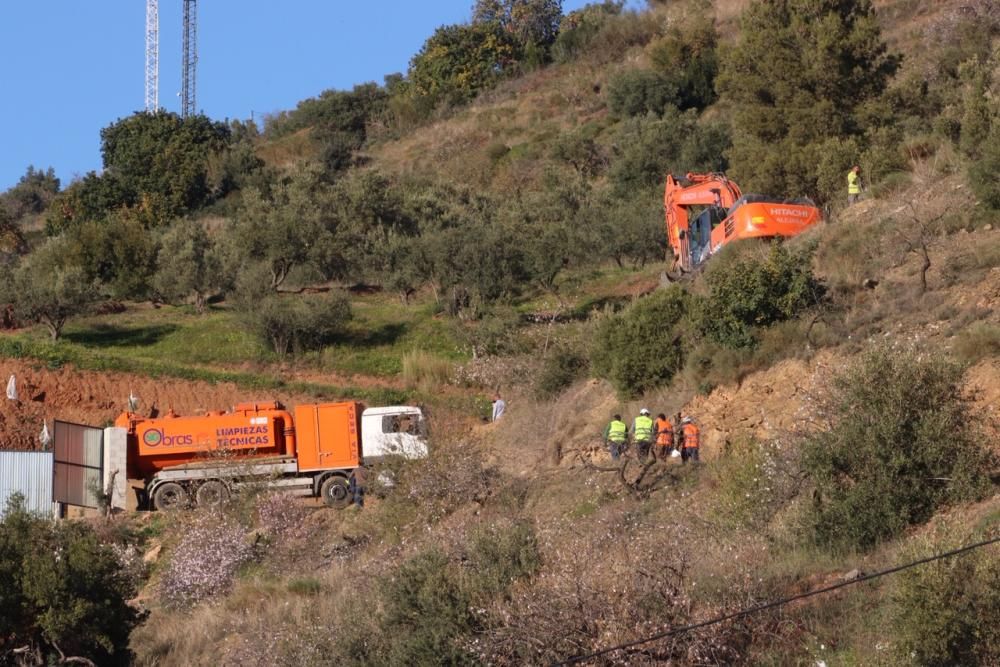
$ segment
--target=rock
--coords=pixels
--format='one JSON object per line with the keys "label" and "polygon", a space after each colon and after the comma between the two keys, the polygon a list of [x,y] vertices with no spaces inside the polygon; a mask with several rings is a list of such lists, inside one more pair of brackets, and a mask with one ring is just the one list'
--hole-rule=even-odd
{"label": "rock", "polygon": [[986,231],[986,232],[994,230],[992,224],[987,224],[983,226],[982,231]]}
{"label": "rock", "polygon": [[869,278],[865,278],[862,283],[862,287],[866,289],[873,289],[878,286],[879,282],[877,279]]}
{"label": "rock", "polygon": [[155,563],[158,559],[162,550],[162,545],[158,544],[152,548],[143,555],[143,562],[147,564]]}
{"label": "rock", "polygon": [[859,569],[855,568],[848,572],[843,575],[840,580],[845,582],[848,581],[853,581],[863,576],[865,574]]}
{"label": "rock", "polygon": [[328,558],[351,547],[351,541],[342,536],[340,536],[333,539],[321,548],[321,555]]}

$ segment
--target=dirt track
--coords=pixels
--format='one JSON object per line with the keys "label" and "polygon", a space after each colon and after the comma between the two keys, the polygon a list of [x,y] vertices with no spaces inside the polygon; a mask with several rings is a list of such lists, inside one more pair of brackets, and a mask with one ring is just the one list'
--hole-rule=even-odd
{"label": "dirt track", "polygon": [[139,413],[148,415],[153,408],[163,412],[172,407],[178,414],[195,414],[208,410],[227,409],[241,401],[265,401],[278,400],[291,405],[312,400],[308,397],[275,390],[244,390],[231,383],[214,384],[166,378],[152,378],[122,373],[102,373],[78,370],[68,366],[53,370],[31,361],[3,359],[0,363],[0,376],[5,387],[10,374],[15,374],[19,400],[15,402],[4,398],[0,404],[0,449],[29,450],[38,448],[43,419],[47,420],[51,431],[53,419],[102,426],[115,419],[126,407],[130,390],[139,398]]}

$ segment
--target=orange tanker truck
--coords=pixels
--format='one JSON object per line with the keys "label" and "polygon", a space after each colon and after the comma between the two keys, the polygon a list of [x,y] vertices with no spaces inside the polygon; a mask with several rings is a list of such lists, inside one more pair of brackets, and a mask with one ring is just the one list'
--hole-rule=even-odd
{"label": "orange tanker truck", "polygon": [[104,429],[56,422],[54,437],[54,501],[91,507],[84,487],[94,486],[94,480],[103,480],[100,488],[118,487],[120,498],[113,505],[124,507],[126,479],[139,490],[140,502],[160,511],[191,505],[203,506],[219,504],[243,484],[263,484],[298,495],[321,497],[327,505],[337,507],[349,504],[348,481],[352,471],[363,461],[367,464],[394,455],[417,459],[427,455],[425,418],[420,408],[405,406],[365,408],[356,401],[298,405],[292,412],[277,402],[237,404],[230,412],[213,411],[197,416],[178,417],[171,411],[163,417],[147,418],[128,412],[121,414],[113,428]]}

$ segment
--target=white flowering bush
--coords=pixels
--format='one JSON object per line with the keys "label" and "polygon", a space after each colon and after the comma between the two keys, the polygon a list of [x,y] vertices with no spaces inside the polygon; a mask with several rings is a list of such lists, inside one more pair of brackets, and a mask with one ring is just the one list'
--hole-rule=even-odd
{"label": "white flowering bush", "polygon": [[525,356],[511,356],[507,357],[491,356],[482,356],[473,359],[466,363],[456,366],[451,379],[452,383],[461,386],[494,388],[521,384],[525,377],[530,377],[537,366],[537,362],[531,357]]}
{"label": "white flowering bush", "polygon": [[270,538],[297,539],[307,536],[309,532],[305,522],[310,512],[308,508],[299,503],[295,497],[288,494],[278,493],[267,493],[258,497],[256,505],[258,525],[259,529]]}
{"label": "white flowering bush", "polygon": [[717,494],[711,509],[717,521],[726,527],[733,528],[747,527],[760,528],[765,527],[777,511],[794,495],[798,488],[797,456],[792,448],[783,446],[780,441],[760,442],[753,439],[735,441],[729,445],[712,468]]}
{"label": "white flowering bush", "polygon": [[239,568],[255,558],[255,548],[245,527],[238,521],[223,513],[204,511],[193,511],[184,516],[179,539],[171,552],[160,586],[165,601],[176,606],[188,606],[228,590]]}
{"label": "white flowering bush", "polygon": [[[481,612],[486,630],[470,641],[469,650],[487,665],[545,664],[645,637],[719,613],[717,605],[697,604],[689,590],[694,563],[690,556],[690,536],[677,525],[643,526],[640,532],[628,517],[606,521],[602,532],[581,533],[571,525],[542,537],[542,556],[546,565],[529,581],[514,586],[509,599]],[[751,641],[751,633],[742,623],[730,622],[606,655],[604,664],[732,664]]]}
{"label": "white flowering bush", "polygon": [[427,523],[434,523],[470,501],[483,503],[496,492],[501,483],[500,471],[494,466],[486,463],[481,452],[472,444],[448,443],[433,446],[429,457],[401,468],[398,485],[399,493],[394,494],[394,498],[407,504],[419,507],[422,516]]}

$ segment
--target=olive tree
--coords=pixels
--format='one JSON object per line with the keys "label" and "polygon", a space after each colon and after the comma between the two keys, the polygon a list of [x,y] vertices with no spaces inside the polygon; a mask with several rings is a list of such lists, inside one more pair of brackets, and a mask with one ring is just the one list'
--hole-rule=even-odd
{"label": "olive tree", "polygon": [[41,322],[47,329],[53,341],[58,339],[68,319],[86,312],[100,296],[94,284],[87,279],[83,268],[67,261],[68,247],[64,240],[57,238],[48,241],[24,260],[15,270],[13,276],[13,292],[10,296],[19,320]]}
{"label": "olive tree", "polygon": [[154,290],[164,299],[176,302],[191,298],[198,313],[204,312],[208,297],[223,286],[224,280],[221,263],[214,243],[201,224],[187,221],[180,221],[168,230],[162,238],[157,258],[157,271],[153,277]]}

